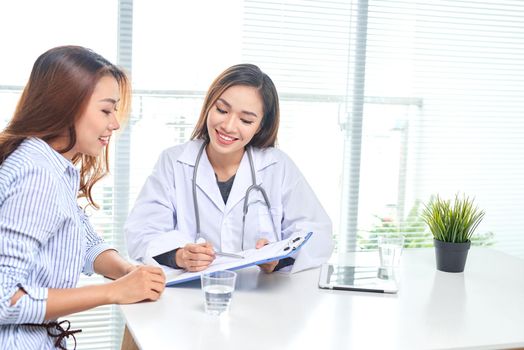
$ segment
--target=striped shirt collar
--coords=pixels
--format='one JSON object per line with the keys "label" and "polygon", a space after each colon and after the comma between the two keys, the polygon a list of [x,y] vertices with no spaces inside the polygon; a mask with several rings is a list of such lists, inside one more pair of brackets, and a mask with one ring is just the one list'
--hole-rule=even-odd
{"label": "striped shirt collar", "polygon": [[39,138],[35,137],[31,137],[26,139],[23,143],[24,146],[33,149],[37,151],[50,161],[57,170],[61,173],[65,173],[68,168],[73,171],[73,175],[77,170],[71,161],[66,158],[55,150],[46,142]]}

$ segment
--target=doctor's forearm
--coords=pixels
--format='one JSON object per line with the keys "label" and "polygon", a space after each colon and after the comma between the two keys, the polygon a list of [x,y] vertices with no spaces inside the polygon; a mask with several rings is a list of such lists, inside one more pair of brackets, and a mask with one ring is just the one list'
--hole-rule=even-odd
{"label": "doctor's forearm", "polygon": [[288,257],[278,261],[278,263],[275,268],[274,271],[277,271],[283,268],[294,264],[296,258]]}
{"label": "doctor's forearm", "polygon": [[175,249],[167,252],[153,257],[154,260],[158,263],[162,265],[168,266],[176,269],[180,269],[181,267],[177,265],[176,260],[176,252],[177,252],[179,248]]}

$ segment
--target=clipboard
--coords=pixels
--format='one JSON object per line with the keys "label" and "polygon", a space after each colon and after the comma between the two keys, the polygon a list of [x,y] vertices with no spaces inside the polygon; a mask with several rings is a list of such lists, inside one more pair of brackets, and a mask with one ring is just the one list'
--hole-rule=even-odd
{"label": "clipboard", "polygon": [[165,266],[162,266],[166,275],[166,286],[169,287],[182,283],[194,280],[199,279],[201,274],[221,270],[235,270],[244,268],[286,258],[296,253],[309,239],[313,233],[309,232],[307,233],[295,233],[288,238],[280,241],[271,243],[259,249],[251,249],[235,253],[244,257],[243,259],[224,256],[218,256],[208,268],[199,272],[185,272],[182,270],[173,269]]}

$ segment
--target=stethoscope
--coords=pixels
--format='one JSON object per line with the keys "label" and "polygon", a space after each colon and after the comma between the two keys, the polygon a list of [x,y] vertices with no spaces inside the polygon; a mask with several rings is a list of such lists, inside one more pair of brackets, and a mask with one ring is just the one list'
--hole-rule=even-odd
{"label": "stethoscope", "polygon": [[[242,233],[241,250],[244,251],[245,222],[249,204],[249,196],[252,190],[256,190],[261,193],[268,210],[272,225],[275,238],[275,241],[279,241],[279,239],[274,221],[270,210],[271,206],[266,192],[259,184],[257,186],[251,148],[246,146],[246,149],[250,166],[252,180],[252,184],[246,191],[243,206]],[[197,155],[193,176],[193,184],[192,184],[194,208],[196,221],[196,232],[197,238],[200,237],[200,221],[198,204],[196,190],[196,184],[197,172],[202,154],[207,144],[205,141],[201,147]]]}

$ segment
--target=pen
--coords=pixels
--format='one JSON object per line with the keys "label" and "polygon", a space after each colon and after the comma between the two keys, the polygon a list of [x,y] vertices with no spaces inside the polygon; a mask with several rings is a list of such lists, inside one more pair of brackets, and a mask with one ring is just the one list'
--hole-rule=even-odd
{"label": "pen", "polygon": [[331,288],[334,290],[357,291],[367,292],[382,293],[389,293],[393,294],[396,293],[396,290],[380,289],[372,289],[356,287],[339,287],[335,286]]}
{"label": "pen", "polygon": [[215,255],[220,256],[231,257],[233,258],[244,259],[244,256],[238,254],[230,253],[215,251]]}
{"label": "pen", "polygon": [[[238,254],[215,251],[215,255],[220,256],[230,257],[233,258],[244,259],[244,256]],[[204,238],[200,237],[196,240],[197,245],[198,244],[202,244],[206,242]]]}

